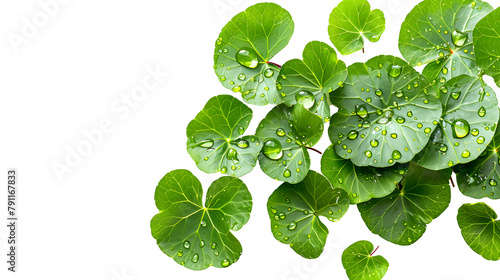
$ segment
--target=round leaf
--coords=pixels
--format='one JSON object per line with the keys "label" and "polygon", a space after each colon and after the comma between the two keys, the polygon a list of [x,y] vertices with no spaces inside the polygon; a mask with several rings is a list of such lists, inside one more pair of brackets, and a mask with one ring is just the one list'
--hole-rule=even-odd
{"label": "round leaf", "polygon": [[432,89],[427,79],[416,71],[403,60],[392,56],[378,56],[363,63],[356,63],[348,67],[348,76],[344,85],[332,93],[330,97],[333,104],[339,108],[338,112],[332,116],[329,135],[338,155],[346,159],[351,159],[355,165],[364,166],[387,167],[395,164],[409,162],[420,151],[424,148],[441,115],[442,110],[440,101],[431,93]]}
{"label": "round leaf", "polygon": [[448,181],[451,175],[451,169],[439,171],[430,171],[411,162],[410,167],[400,184],[400,188],[396,189],[393,193],[383,198],[372,199],[357,206],[365,223],[371,231],[386,240],[399,245],[410,245],[417,241],[424,233],[426,229],[426,225],[439,216],[448,206],[450,202],[451,193]]}
{"label": "round leaf", "polygon": [[250,104],[261,105],[283,103],[281,98],[276,89],[276,81],[281,69],[267,62],[287,45],[293,33],[294,25],[291,15],[277,4],[271,3],[261,3],[250,7],[235,16],[225,25],[216,41],[214,59],[214,69],[223,86],[235,92],[241,92],[244,100]]}
{"label": "round leaf", "polygon": [[197,270],[205,269],[210,266],[219,267],[226,267],[237,261],[242,252],[241,244],[230,231],[240,229],[249,219],[252,206],[252,197],[244,183],[237,178],[225,176],[215,180],[207,191],[206,208],[202,204],[202,198],[203,192],[201,184],[197,178],[188,170],[175,170],[166,174],[158,184],[155,194],[155,199],[157,207],[160,212],[151,219],[151,232],[161,250],[178,263],[190,269]]}
{"label": "round leaf", "polygon": [[356,204],[370,200],[372,198],[378,198],[383,197],[393,192],[402,178],[408,168],[408,164],[402,164],[387,168],[359,167],[355,165],[349,160],[344,159],[337,155],[331,145],[323,154],[321,161],[321,171],[329,180],[335,188],[341,188],[347,191],[349,195],[351,204]]}
{"label": "round leaf", "polygon": [[241,136],[247,128],[252,117],[252,110],[238,99],[228,95],[220,95],[212,98],[207,102],[204,108],[189,124],[187,128],[187,151],[201,170],[207,173],[219,172],[237,177],[242,176],[250,172],[255,166],[261,148],[260,141],[256,136]]}
{"label": "round leaf", "polygon": [[479,203],[469,204],[465,204],[460,207],[458,211],[457,219],[462,235],[464,239],[471,249],[484,258],[493,261],[500,260],[500,221],[495,219],[499,216],[487,204],[480,202]]}
{"label": "round leaf", "polygon": [[277,84],[286,105],[291,106],[297,103],[304,94],[304,98],[314,98],[310,107],[310,111],[317,114],[327,121],[331,115],[327,94],[331,91],[339,87],[344,81],[347,75],[346,66],[344,62],[337,59],[336,51],[324,42],[314,41],[307,44],[303,52],[303,60],[295,59],[286,62],[281,69],[280,76]]}
{"label": "round leaf", "polygon": [[[260,123],[255,134],[263,140],[263,148],[259,158],[260,167],[267,175],[274,179],[291,183],[297,183],[303,180],[306,176],[309,170],[310,164],[310,158],[306,147],[311,147],[318,141],[321,136],[323,128],[323,123],[320,117],[313,114],[306,110],[300,104],[292,109],[284,105],[279,105],[271,110],[267,115]],[[273,140],[279,142],[280,149],[276,152],[277,157],[269,157],[266,153],[265,149],[268,142]]]}
{"label": "round leaf", "polygon": [[487,147],[485,151],[475,160],[467,164],[455,166],[454,170],[457,178],[457,183],[462,194],[470,197],[479,199],[485,197],[493,199],[500,199],[500,131],[497,125],[497,127],[494,138]]}
{"label": "round leaf", "polygon": [[342,255],[342,263],[350,280],[364,280],[368,279],[379,280],[383,278],[389,267],[388,261],[383,256],[372,256],[372,254],[374,247],[372,243],[368,241],[358,241],[345,249]]}
{"label": "round leaf", "polygon": [[415,157],[414,161],[428,169],[437,170],[451,167],[459,163],[467,163],[477,158],[486,148],[493,136],[499,116],[499,111],[497,107],[498,102],[494,91],[489,87],[483,84],[479,78],[462,75],[449,80],[441,89],[441,100],[443,104],[443,114],[438,123],[438,127],[431,137],[431,140],[425,149]]}
{"label": "round leaf", "polygon": [[339,52],[343,55],[348,55],[362,49],[364,45],[364,41],[363,36],[372,42],[377,42],[380,38],[385,29],[385,20],[383,12],[377,9],[371,11],[370,6],[367,0],[343,0],[333,10],[330,15],[328,31],[331,40]]}
{"label": "round leaf", "polygon": [[472,41],[472,31],[477,22],[493,8],[488,3],[477,0],[466,0],[462,1],[452,0],[425,0],[417,5],[407,16],[401,27],[399,39],[399,48],[404,58],[413,66],[418,66],[429,63],[422,73],[432,82],[436,90],[445,82],[453,77],[464,74],[473,76],[478,74],[476,66]]}
{"label": "round leaf", "polygon": [[500,87],[500,34],[500,21],[498,20],[500,17],[500,8],[497,8],[478,22],[475,27],[473,33],[474,44],[476,60],[477,60],[477,66],[484,71],[487,75],[492,76],[495,80],[496,84]]}
{"label": "round leaf", "polygon": [[326,178],[320,174],[310,170],[307,176],[301,183],[293,185],[288,183],[284,183],[272,193],[268,200],[267,207],[271,223],[271,229],[274,236],[277,240],[285,244],[289,244],[294,251],[303,257],[311,259],[319,257],[323,251],[328,233],[328,229],[321,221],[319,217],[323,216],[332,221],[336,221],[343,217],[349,207],[349,199],[347,194],[344,190],[337,188],[334,189]]}

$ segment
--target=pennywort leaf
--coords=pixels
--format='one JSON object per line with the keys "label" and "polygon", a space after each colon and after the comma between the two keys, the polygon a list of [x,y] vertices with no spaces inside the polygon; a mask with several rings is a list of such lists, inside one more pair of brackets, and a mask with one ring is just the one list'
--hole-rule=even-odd
{"label": "pennywort leaf", "polygon": [[363,280],[368,279],[379,280],[383,278],[389,267],[388,261],[383,256],[371,256],[374,252],[374,247],[372,243],[368,241],[358,241],[345,249],[342,255],[342,263],[350,280]]}
{"label": "pennywort leaf", "polygon": [[497,8],[478,22],[475,27],[473,33],[475,53],[477,61],[477,66],[487,74],[495,79],[496,84],[500,87],[500,21],[498,20],[500,17],[500,8]]}
{"label": "pennywort leaf", "polygon": [[267,205],[268,213],[271,220],[271,229],[275,238],[282,243],[287,244],[297,253],[303,257],[311,259],[319,257],[323,251],[328,233],[328,229],[320,219],[320,215],[331,221],[338,221],[345,214],[349,207],[349,199],[347,194],[344,190],[337,188],[333,188],[327,179],[320,174],[310,170],[304,180],[297,184],[284,183],[277,189],[273,193],[269,198]]}
{"label": "pennywort leaf", "polygon": [[425,77],[420,74],[400,58],[382,55],[373,58],[364,63],[355,63],[348,67],[348,76],[343,86],[331,93],[330,100],[340,109],[332,116],[329,132],[329,136],[337,154],[346,159],[350,159],[355,165],[362,166],[387,167],[395,164],[408,162],[425,147],[440,118],[442,110],[440,101],[435,97],[431,86]]}
{"label": "pennywort leaf", "polygon": [[348,55],[360,50],[364,47],[364,41],[363,36],[371,42],[377,42],[380,38],[385,29],[385,20],[383,12],[377,9],[371,10],[368,0],[343,0],[333,10],[330,15],[328,31],[331,40],[339,52],[343,55]]}
{"label": "pennywort leaf", "polygon": [[500,260],[500,221],[496,220],[498,216],[493,209],[483,202],[471,204],[465,204],[460,207],[458,211],[457,219],[463,238],[472,250],[486,259],[494,261]]}
{"label": "pennywort leaf", "polygon": [[276,82],[280,69],[268,61],[287,45],[293,33],[294,25],[292,18],[286,10],[274,3],[261,3],[250,7],[237,15],[225,25],[216,41],[214,59],[214,69],[223,86],[235,92],[241,92],[243,99],[247,102],[254,105],[279,104],[283,102],[276,89]]}
{"label": "pennywort leaf", "polygon": [[151,232],[161,250],[178,263],[190,269],[197,270],[205,269],[210,266],[219,267],[227,267],[238,260],[242,252],[242,248],[240,243],[231,232],[239,229],[248,222],[252,206],[252,197],[244,183],[237,178],[226,176],[215,180],[208,190],[205,207],[201,204],[203,192],[201,184],[197,178],[188,170],[175,170],[166,174],[159,183],[156,189],[155,196],[156,206],[160,212],[151,219]]}
{"label": "pennywort leaf", "polygon": [[283,98],[285,105],[290,106],[300,103],[314,113],[316,113],[326,121],[330,118],[330,105],[328,99],[328,93],[342,85],[347,75],[346,66],[344,62],[337,59],[336,51],[324,42],[314,41],[307,44],[303,52],[303,60],[295,59],[286,62],[281,69],[280,76],[277,81],[277,86]]}
{"label": "pennywort leaf", "polygon": [[207,173],[212,173],[219,172],[237,177],[242,176],[250,172],[256,164],[257,158],[262,147],[258,138],[254,136],[242,136],[247,128],[252,117],[252,110],[238,99],[228,95],[219,95],[210,99],[206,104],[204,108],[189,124],[187,128],[187,151],[201,170]]}
{"label": "pennywort leaf", "polygon": [[358,208],[365,223],[372,233],[377,234],[384,239],[390,242],[400,245],[410,245],[416,242],[424,233],[427,225],[439,216],[448,207],[451,197],[450,187],[448,181],[451,175],[451,169],[436,171],[428,170],[411,162],[410,167],[400,184],[399,188],[386,197],[374,199],[364,203],[358,204]]}

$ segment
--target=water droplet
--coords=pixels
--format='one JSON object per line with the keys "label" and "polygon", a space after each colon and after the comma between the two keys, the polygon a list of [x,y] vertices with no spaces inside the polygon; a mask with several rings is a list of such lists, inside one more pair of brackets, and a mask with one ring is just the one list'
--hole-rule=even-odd
{"label": "water droplet", "polygon": [[302,104],[304,108],[308,109],[312,107],[315,103],[315,99],[313,94],[311,92],[307,91],[301,91],[295,95],[295,100],[296,98],[297,103]]}
{"label": "water droplet", "polygon": [[204,140],[198,144],[200,146],[204,148],[210,148],[214,145],[214,141],[211,139],[206,139],[208,140]]}
{"label": "water droplet", "polygon": [[479,130],[476,128],[475,128],[471,130],[471,134],[474,136],[477,136],[479,134]]}
{"label": "water droplet", "polygon": [[284,213],[280,213],[279,216],[279,218],[283,220],[284,218],[285,220],[286,216]]}
{"label": "water droplet", "polygon": [[[441,77],[439,80],[440,83],[444,84],[446,82],[446,78],[445,77]],[[447,88],[445,86],[446,90],[445,92],[447,92]]]}
{"label": "water droplet", "polygon": [[469,124],[466,120],[460,119],[456,120],[455,120],[453,124],[453,136],[456,138],[462,138],[466,137],[469,133],[470,129],[470,125]]}
{"label": "water droplet", "polygon": [[204,227],[206,227],[207,224],[206,223],[203,219],[201,222],[201,226]]}
{"label": "water droplet", "polygon": [[493,179],[491,179],[490,178],[489,183],[491,186],[496,186],[497,185],[497,181]]}
{"label": "water droplet", "polygon": [[448,148],[449,147],[445,144],[440,144],[438,149],[440,149],[438,150],[444,153],[447,152]]}
{"label": "water droplet", "polygon": [[211,246],[212,249],[216,249],[217,245],[216,243],[212,243]]}
{"label": "water droplet", "polygon": [[464,33],[456,29],[452,32],[451,37],[452,35],[452,40],[455,46],[459,47],[463,46],[468,38],[468,34],[466,33]]}
{"label": "water droplet", "polygon": [[199,255],[198,254],[194,254],[191,260],[192,260],[193,263],[196,263],[198,261],[199,257]]}
{"label": "water droplet", "polygon": [[356,193],[352,193],[352,197],[355,198],[357,197],[357,194]]}
{"label": "water droplet", "polygon": [[486,114],[486,110],[482,105],[478,111],[478,114],[480,117],[484,117]]}
{"label": "water droplet", "polygon": [[227,159],[230,160],[234,160],[236,159],[237,161],[237,151],[235,149],[231,148],[228,151],[227,155]]}
{"label": "water droplet", "polygon": [[397,96],[395,97],[401,98],[404,94],[402,90],[397,90],[399,91],[396,91],[395,95]]}
{"label": "water droplet", "polygon": [[461,155],[463,158],[468,158],[470,156],[470,152],[468,150],[464,150]]}
{"label": "water droplet", "polygon": [[400,151],[396,150],[395,149],[392,153],[392,158],[396,160],[400,159],[401,158],[401,154]]}
{"label": "water droplet", "polygon": [[431,132],[431,128],[426,128],[425,127],[424,132],[428,134],[429,133]]}
{"label": "water droplet", "polygon": [[369,158],[373,157],[372,156],[372,152],[370,151],[365,151],[365,155]]}
{"label": "water droplet", "polygon": [[394,78],[398,77],[401,73],[402,71],[402,67],[397,65],[392,65],[391,69],[389,71],[389,75]]}
{"label": "water droplet", "polygon": [[419,82],[417,81],[416,80],[413,84],[413,85],[416,89],[419,85]]}
{"label": "water droplet", "polygon": [[369,97],[365,100],[369,103],[371,103],[372,99]]}
{"label": "water droplet", "polygon": [[236,144],[239,148],[247,148],[249,146],[249,142],[247,140],[241,139],[237,141]]}
{"label": "water droplet", "polygon": [[373,147],[377,147],[379,143],[378,140],[374,139],[370,141],[370,145]]}
{"label": "water droplet", "polygon": [[305,215],[308,215],[309,213],[309,211],[307,209],[303,211],[304,216]]}
{"label": "water droplet", "polygon": [[291,176],[291,171],[287,169],[286,169],[283,174],[283,176],[287,178]]}
{"label": "water droplet", "polygon": [[241,73],[238,75],[238,79],[242,81],[246,79],[246,78],[245,74]]}
{"label": "water droplet", "polygon": [[263,154],[270,159],[275,160],[276,160],[280,159],[283,155],[282,147],[279,141],[278,141],[274,139],[270,139],[265,142],[263,147],[262,150]]}
{"label": "water droplet", "polygon": [[375,92],[375,93],[377,96],[381,96],[383,92],[382,91],[381,89],[377,89]]}
{"label": "water droplet", "polygon": [[408,118],[409,117],[412,117],[413,115],[411,110],[410,109],[407,113]]}
{"label": "water droplet", "polygon": [[357,115],[362,118],[365,118],[368,114],[368,112],[365,106],[361,105],[356,105],[356,106],[355,110]]}
{"label": "water droplet", "polygon": [[228,267],[230,263],[227,259],[225,259],[221,262],[221,266],[224,267]]}
{"label": "water droplet", "polygon": [[183,254],[182,250],[178,250],[180,251],[176,254],[180,257],[184,256],[183,255]]}
{"label": "water droplet", "polygon": [[357,138],[358,134],[358,132],[353,130],[354,131],[350,131],[347,136],[347,138],[351,140],[355,140]]}
{"label": "water droplet", "polygon": [[185,241],[183,244],[184,248],[189,249],[190,247],[190,242],[189,241]]}
{"label": "water droplet", "polygon": [[209,160],[209,157],[205,157],[204,160],[207,161]]}
{"label": "water droplet", "polygon": [[342,184],[343,182],[343,181],[340,177],[338,180],[339,184]]}
{"label": "water droplet", "polygon": [[276,130],[276,134],[281,137],[284,136],[286,135],[284,134],[286,134],[284,130],[285,129],[279,128]]}
{"label": "water droplet", "polygon": [[272,77],[274,74],[274,70],[269,68],[264,71],[264,76],[268,78]]}
{"label": "water droplet", "polygon": [[369,41],[372,42],[378,42],[381,36],[382,35],[374,35],[370,37],[369,36]]}
{"label": "water droplet", "polygon": [[225,81],[226,79],[226,77],[225,76],[221,76],[219,79],[221,80],[219,81]]}
{"label": "water droplet", "polygon": [[249,48],[244,47],[239,50],[236,54],[236,58],[237,62],[243,66],[248,68],[252,68],[252,69],[257,67],[259,62],[258,59],[257,55],[255,51]]}
{"label": "water droplet", "polygon": [[293,222],[289,222],[291,223],[287,226],[288,230],[290,230],[290,231],[295,229],[297,225],[296,224],[296,223],[292,221]]}
{"label": "water droplet", "polygon": [[392,132],[391,136],[394,140],[395,139],[397,138],[397,134],[393,133]]}
{"label": "water droplet", "polygon": [[241,91],[241,87],[239,86],[234,86],[232,89],[233,92],[237,92]]}
{"label": "water droplet", "polygon": [[443,74],[447,74],[448,73],[448,69],[445,67],[443,67],[442,72]]}
{"label": "water droplet", "polygon": [[222,167],[221,171],[219,171],[223,174],[225,174],[227,172],[227,168],[226,167]]}
{"label": "water droplet", "polygon": [[461,93],[462,92],[453,92],[452,91],[451,96],[454,100],[456,100],[460,97]]}
{"label": "water droplet", "polygon": [[476,140],[478,144],[483,144],[485,142],[485,138],[483,136],[479,136],[481,137],[477,137],[479,138]]}

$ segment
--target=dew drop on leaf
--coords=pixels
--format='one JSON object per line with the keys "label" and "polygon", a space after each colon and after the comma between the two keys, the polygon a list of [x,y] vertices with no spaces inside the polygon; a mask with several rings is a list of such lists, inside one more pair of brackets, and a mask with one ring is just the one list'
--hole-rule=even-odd
{"label": "dew drop on leaf", "polygon": [[452,40],[455,46],[459,47],[463,46],[468,38],[468,34],[466,33],[464,33],[456,29],[452,32],[451,37],[452,35]]}
{"label": "dew drop on leaf", "polygon": [[199,257],[199,255],[198,254],[194,254],[191,260],[192,260],[193,263],[196,263],[198,261]]}
{"label": "dew drop on leaf", "polygon": [[214,141],[211,139],[206,139],[208,140],[204,140],[198,144],[200,146],[204,148],[210,148],[214,145]]}
{"label": "dew drop on leaf", "polygon": [[497,185],[497,181],[493,179],[491,179],[490,178],[489,183],[491,186],[496,186]]}
{"label": "dew drop on leaf", "polygon": [[313,94],[311,92],[307,91],[300,91],[300,92],[295,95],[295,96],[297,103],[301,104],[304,108],[308,109],[312,107],[315,103],[315,99]]}
{"label": "dew drop on leaf", "polygon": [[249,142],[247,140],[241,139],[237,141],[236,144],[239,148],[247,148],[249,146]]}
{"label": "dew drop on leaf", "polygon": [[461,155],[463,158],[468,158],[470,156],[470,152],[468,150],[464,150]]}
{"label": "dew drop on leaf", "polygon": [[454,100],[456,100],[460,97],[461,93],[462,92],[453,92],[452,91],[451,96]]}
{"label": "dew drop on leaf", "polygon": [[246,75],[242,73],[241,72],[238,76],[238,79],[242,81],[246,79]]}
{"label": "dew drop on leaf", "polygon": [[228,151],[227,155],[227,159],[232,160],[233,160],[237,159],[237,151],[235,149],[231,148]]}
{"label": "dew drop on leaf", "polygon": [[280,159],[283,155],[282,147],[278,140],[272,139],[270,139],[265,142],[263,147],[262,150],[263,154],[270,159],[275,160],[276,160]]}
{"label": "dew drop on leaf", "polygon": [[272,77],[274,74],[274,70],[269,68],[264,71],[264,76],[268,78]]}
{"label": "dew drop on leaf", "polygon": [[287,169],[286,169],[283,174],[283,176],[287,178],[291,176],[291,171]]}
{"label": "dew drop on leaf", "polygon": [[291,231],[295,229],[297,225],[296,224],[296,223],[292,221],[293,222],[289,222],[291,223],[287,226],[288,230],[289,230]]}
{"label": "dew drop on leaf", "polygon": [[221,262],[221,266],[224,267],[228,267],[230,263],[227,259],[225,259]]}
{"label": "dew drop on leaf", "polygon": [[356,115],[357,115],[362,118],[365,118],[368,114],[368,112],[365,106],[361,105],[356,105],[356,111],[355,109]]}
{"label": "dew drop on leaf", "polygon": [[276,134],[281,137],[284,136],[285,136],[285,131],[283,130],[285,129],[279,128],[276,130]]}
{"label": "dew drop on leaf", "polygon": [[475,141],[479,144],[483,144],[485,142],[485,138],[482,136],[481,136]]}
{"label": "dew drop on leaf", "polygon": [[189,249],[190,247],[190,242],[189,241],[185,241],[183,244],[184,248]]}
{"label": "dew drop on leaf", "polygon": [[389,75],[394,78],[396,78],[396,77],[400,76],[400,75],[402,71],[402,67],[397,65],[392,65],[390,70],[389,71]]}
{"label": "dew drop on leaf", "polygon": [[401,158],[401,154],[400,151],[396,150],[395,149],[392,153],[392,158],[396,160],[400,159]]}
{"label": "dew drop on leaf", "polygon": [[259,62],[258,59],[257,55],[255,51],[249,48],[244,47],[239,50],[236,54],[236,59],[238,63],[245,67],[253,69],[257,67]]}
{"label": "dew drop on leaf", "polygon": [[351,140],[355,140],[357,138],[358,134],[358,132],[353,130],[354,131],[350,131],[347,135],[347,138]]}
{"label": "dew drop on leaf", "polygon": [[478,114],[480,117],[484,117],[486,114],[486,110],[482,105],[478,111]]}
{"label": "dew drop on leaf", "polygon": [[470,125],[469,124],[466,120],[460,119],[454,121],[452,126],[453,128],[453,136],[456,138],[462,138],[466,137],[469,133],[470,129]]}

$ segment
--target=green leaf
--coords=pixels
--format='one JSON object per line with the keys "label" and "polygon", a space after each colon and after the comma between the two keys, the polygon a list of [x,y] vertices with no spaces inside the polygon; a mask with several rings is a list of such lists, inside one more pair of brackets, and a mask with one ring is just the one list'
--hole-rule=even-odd
{"label": "green leaf", "polygon": [[242,176],[250,172],[256,164],[257,158],[261,149],[260,140],[254,136],[241,136],[247,128],[252,117],[252,110],[238,99],[228,95],[219,95],[210,99],[206,104],[204,108],[189,124],[187,128],[187,151],[201,170],[207,173],[219,172],[237,177]]}
{"label": "green leaf", "polygon": [[455,166],[454,170],[457,178],[457,183],[462,194],[470,197],[479,199],[485,197],[493,199],[500,199],[500,130],[497,126],[494,137],[485,150],[477,159],[467,164]]}
{"label": "green leaf", "polygon": [[252,198],[246,186],[240,179],[228,176],[217,179],[208,189],[205,207],[201,204],[203,192],[201,184],[197,178],[188,170],[175,170],[166,174],[159,183],[156,189],[155,196],[156,206],[160,212],[151,219],[151,232],[161,250],[178,263],[190,269],[197,270],[205,269],[210,266],[219,267],[226,267],[237,261],[243,251],[240,243],[231,232],[238,230],[248,222],[252,206]]}
{"label": "green leaf", "polygon": [[399,245],[410,245],[417,241],[424,233],[426,229],[426,225],[439,216],[448,206],[450,202],[451,193],[448,181],[451,175],[451,169],[436,171],[428,170],[411,162],[410,167],[400,184],[400,188],[396,189],[393,193],[383,198],[372,199],[357,206],[365,223],[371,231],[386,240]]}
{"label": "green leaf", "polygon": [[329,137],[335,147],[337,154],[346,159],[351,159],[355,165],[362,166],[387,167],[395,164],[408,162],[425,147],[441,115],[442,110],[440,101],[434,96],[431,86],[425,77],[421,75],[400,58],[382,55],[373,58],[364,63],[355,63],[348,67],[348,76],[343,87],[339,88],[330,95],[330,101],[340,109],[332,118],[329,130]]}
{"label": "green leaf", "polygon": [[500,21],[498,20],[500,17],[500,8],[497,8],[478,22],[473,31],[475,54],[477,62],[477,66],[481,69],[488,75],[494,78],[497,85],[500,87]]}
{"label": "green leaf", "polygon": [[346,66],[344,62],[337,59],[336,51],[324,42],[314,41],[307,44],[303,52],[303,60],[295,59],[286,62],[281,69],[280,76],[277,81],[278,90],[281,88],[281,94],[287,106],[291,106],[302,100],[304,106],[308,108],[311,112],[316,113],[328,122],[330,115],[330,105],[328,101],[328,93],[337,88],[343,83],[347,75]]}
{"label": "green leaf", "polygon": [[438,127],[431,137],[431,140],[425,149],[415,157],[414,161],[428,169],[437,170],[451,167],[459,163],[467,163],[477,158],[486,148],[493,136],[499,116],[499,111],[497,107],[498,102],[494,91],[489,87],[483,84],[479,78],[462,75],[449,80],[441,89],[441,100],[443,104],[443,114],[438,123]]}
{"label": "green leaf", "polygon": [[471,249],[484,258],[493,261],[500,260],[500,221],[496,220],[498,216],[493,209],[483,202],[471,204],[465,204],[460,207],[458,211],[457,219],[462,235],[464,239]]}
{"label": "green leaf", "polygon": [[418,4],[407,16],[401,27],[399,39],[399,48],[404,58],[413,66],[428,64],[422,72],[432,82],[436,91],[444,83],[453,77],[464,74],[474,76],[478,74],[476,66],[472,41],[472,31],[477,22],[493,8],[488,3],[477,0],[425,0]]}
{"label": "green leaf", "polygon": [[306,176],[310,167],[310,158],[306,147],[312,147],[320,139],[323,129],[323,123],[320,117],[313,114],[306,110],[300,105],[290,108],[282,104],[272,109],[260,123],[256,132],[256,136],[263,140],[263,147],[259,159],[260,166],[263,172],[274,179],[291,183],[297,183],[303,180]]}
{"label": "green leaf", "polygon": [[373,257],[372,254],[374,247],[372,243],[368,241],[358,241],[345,249],[342,255],[342,263],[350,280],[364,280],[368,279],[379,280],[383,278],[389,267],[388,261],[383,256],[377,256]]}
{"label": "green leaf", "polygon": [[331,145],[323,154],[321,161],[321,171],[329,180],[335,188],[341,188],[347,191],[349,195],[351,204],[356,204],[370,200],[372,198],[380,198],[392,193],[402,179],[404,174],[408,168],[408,164],[400,164],[387,168],[359,167],[355,165],[349,160],[344,159],[337,155]]}
{"label": "green leaf", "polygon": [[347,194],[344,190],[337,188],[334,189],[326,178],[320,174],[310,170],[306,178],[300,183],[293,185],[289,183],[284,183],[272,193],[268,200],[267,207],[269,216],[271,220],[271,229],[275,238],[282,243],[287,244],[298,254],[305,258],[311,259],[319,257],[323,251],[328,233],[328,229],[320,220],[320,216],[326,217],[331,221],[338,221],[345,214],[349,207],[349,199]]}
{"label": "green leaf", "polygon": [[379,9],[371,10],[369,2],[365,0],[344,0],[337,5],[333,10],[330,15],[328,31],[331,40],[339,52],[343,55],[348,55],[360,50],[364,47],[364,41],[363,36],[372,42],[377,42],[380,38],[385,29],[385,20],[383,12]]}
{"label": "green leaf", "polygon": [[214,65],[215,72],[223,86],[235,92],[241,92],[244,100],[249,103],[255,105],[278,104],[282,103],[282,97],[277,93],[276,82],[280,69],[272,64],[268,63],[275,55],[287,45],[293,33],[294,25],[291,15],[277,4],[271,3],[261,3],[252,6],[235,16],[223,28],[215,44]]}

